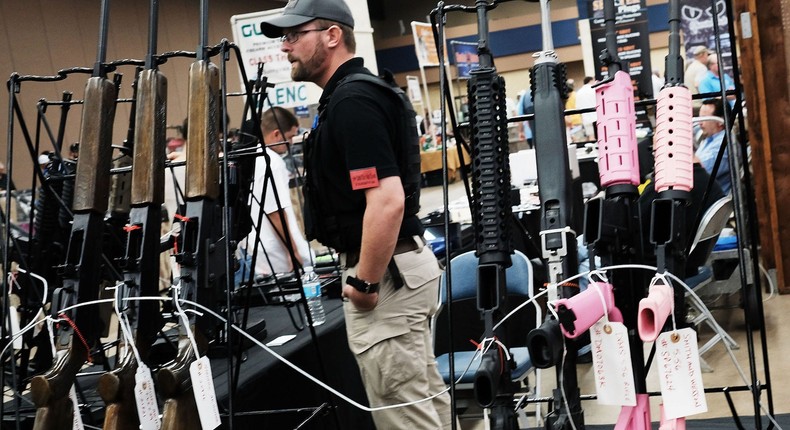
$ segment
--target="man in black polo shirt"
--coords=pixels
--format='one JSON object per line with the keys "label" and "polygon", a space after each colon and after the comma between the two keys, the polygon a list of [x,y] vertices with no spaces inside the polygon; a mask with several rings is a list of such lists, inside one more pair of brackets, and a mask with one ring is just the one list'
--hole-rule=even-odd
{"label": "man in black polo shirt", "polygon": [[[305,189],[305,226],[308,237],[339,250],[344,270],[343,296],[349,300],[344,305],[349,346],[357,359],[372,408],[420,400],[443,391],[445,387],[436,367],[428,321],[437,308],[440,266],[422,238],[422,227],[418,218],[419,180],[414,181],[413,155],[419,156],[416,140],[416,126],[412,115],[413,137],[405,129],[406,107],[393,90],[377,80],[371,81],[361,58],[355,58],[354,20],[348,6],[341,0],[291,0],[281,15],[262,22],[262,32],[269,37],[282,37],[282,51],[288,54],[293,81],[312,81],[324,89],[319,104],[319,116],[305,147],[306,184]],[[373,418],[379,429],[409,428],[422,429],[450,428],[449,396],[445,393],[430,400],[407,406],[373,411]]]}

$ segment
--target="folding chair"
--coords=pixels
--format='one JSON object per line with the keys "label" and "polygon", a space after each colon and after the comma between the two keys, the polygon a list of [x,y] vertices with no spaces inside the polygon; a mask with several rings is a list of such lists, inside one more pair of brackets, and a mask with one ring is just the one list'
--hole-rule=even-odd
{"label": "folding chair", "polygon": [[[479,365],[479,354],[475,354],[476,348],[472,341],[479,342],[484,332],[484,327],[480,312],[477,307],[477,275],[478,259],[472,250],[454,257],[451,261],[451,269],[453,300],[452,316],[453,320],[453,331],[452,348],[454,352],[454,377],[450,376],[449,361],[449,340],[446,286],[446,274],[442,275],[440,298],[440,309],[434,320],[434,345],[439,372],[448,386],[455,379],[457,391],[467,391],[473,388],[474,375]],[[533,367],[526,344],[526,336],[530,329],[540,325],[542,318],[540,306],[533,302],[533,306],[526,306],[518,311],[504,323],[510,353],[515,359],[516,367],[512,371],[512,380],[528,390],[526,378],[530,370],[535,370],[534,393],[536,397],[540,386],[538,371]],[[516,250],[512,258],[512,266],[506,269],[506,292],[505,315],[532,297],[533,286],[531,261],[522,253]],[[536,409],[536,421],[541,419],[540,404]]]}

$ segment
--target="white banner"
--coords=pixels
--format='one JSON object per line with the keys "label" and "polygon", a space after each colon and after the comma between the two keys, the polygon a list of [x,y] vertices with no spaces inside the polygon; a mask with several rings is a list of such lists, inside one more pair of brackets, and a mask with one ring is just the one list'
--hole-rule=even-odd
{"label": "white banner", "polygon": [[[267,90],[270,103],[275,106],[289,107],[302,106],[318,103],[322,90],[317,85],[307,82],[292,82],[290,75],[291,65],[287,59],[287,55],[280,50],[281,42],[277,39],[270,39],[263,35],[260,28],[260,24],[263,19],[271,15],[279,15],[283,9],[276,9],[240,15],[234,15],[231,20],[234,42],[239,46],[247,78],[252,82],[257,76],[258,63],[264,63],[263,74],[270,83],[274,83],[275,87]],[[244,90],[242,81],[242,92]]]}
{"label": "white banner", "polygon": [[415,76],[406,76],[408,92],[409,100],[414,104],[422,104],[422,94],[421,92],[419,78]]}

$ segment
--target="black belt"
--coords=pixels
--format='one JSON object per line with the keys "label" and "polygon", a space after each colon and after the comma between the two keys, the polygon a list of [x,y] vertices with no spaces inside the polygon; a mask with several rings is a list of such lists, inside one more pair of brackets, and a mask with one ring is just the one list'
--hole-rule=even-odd
{"label": "black belt", "polygon": [[[417,240],[419,240],[423,243],[419,245],[414,237],[402,238],[397,240],[394,250],[393,255],[397,255],[418,250],[424,246],[426,242],[420,235]],[[346,267],[353,267],[359,262],[360,254],[359,249],[354,251],[345,252],[345,263]]]}

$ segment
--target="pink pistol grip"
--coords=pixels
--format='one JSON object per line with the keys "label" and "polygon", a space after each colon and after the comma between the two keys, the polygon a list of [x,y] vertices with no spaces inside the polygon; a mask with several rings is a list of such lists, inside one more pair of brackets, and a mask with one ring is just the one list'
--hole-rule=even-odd
{"label": "pink pistol grip", "polygon": [[640,337],[644,342],[650,342],[655,341],[662,329],[674,306],[674,293],[672,287],[662,282],[652,284],[649,289],[648,296],[642,299],[639,304],[637,324]]}
{"label": "pink pistol grip", "polygon": [[599,172],[601,185],[605,187],[620,184],[639,185],[639,172],[637,142],[635,134],[636,120],[634,108],[633,89],[630,76],[625,71],[617,71],[612,81],[596,87],[598,145],[599,157]]}
{"label": "pink pistol grip", "polygon": [[693,188],[693,173],[692,168],[694,149],[693,150],[692,105],[691,93],[687,88],[682,86],[664,87],[660,92],[658,97],[656,115],[656,131],[654,141],[655,171],[655,188],[658,193],[670,189],[689,191]]}
{"label": "pink pistol grip", "polygon": [[[611,320],[617,322],[622,322],[622,315],[615,305],[612,285],[608,283],[598,282],[591,282],[586,290],[570,298],[561,299],[555,302],[555,310],[561,306],[565,308],[568,312],[572,312],[576,318],[574,324],[574,333],[569,333],[561,323],[560,325],[561,331],[565,337],[572,339],[579,336],[588,330],[594,324],[604,316],[604,313],[608,311]],[[602,296],[607,308],[605,308],[601,298]]]}

